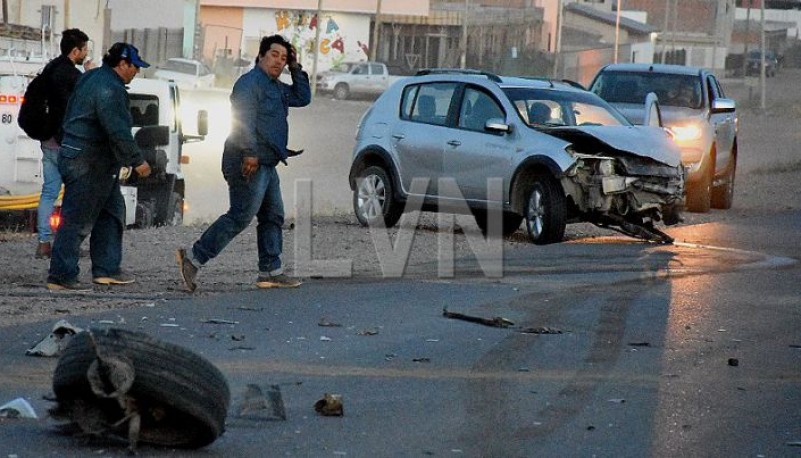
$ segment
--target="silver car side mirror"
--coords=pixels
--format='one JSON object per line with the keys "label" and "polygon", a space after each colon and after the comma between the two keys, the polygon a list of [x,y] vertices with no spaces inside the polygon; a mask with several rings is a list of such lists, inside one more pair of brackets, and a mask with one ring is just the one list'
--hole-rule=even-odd
{"label": "silver car side mirror", "polygon": [[711,107],[711,113],[719,113],[734,112],[736,108],[736,103],[733,99],[723,98],[719,98],[712,101]]}
{"label": "silver car side mirror", "polygon": [[491,118],[486,121],[485,125],[485,129],[492,132],[505,133],[511,133],[513,129],[511,125],[506,124],[502,118]]}

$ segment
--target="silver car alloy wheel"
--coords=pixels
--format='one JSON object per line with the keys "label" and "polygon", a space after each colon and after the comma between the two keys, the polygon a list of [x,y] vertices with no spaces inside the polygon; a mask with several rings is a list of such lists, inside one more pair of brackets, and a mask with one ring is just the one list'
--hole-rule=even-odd
{"label": "silver car alloy wheel", "polygon": [[382,216],[387,197],[385,184],[379,175],[370,175],[365,177],[360,181],[358,189],[358,207],[365,220],[372,221]]}
{"label": "silver car alloy wheel", "polygon": [[526,223],[532,238],[538,238],[543,232],[545,209],[543,203],[543,199],[542,190],[536,186],[532,191],[529,198],[526,210]]}

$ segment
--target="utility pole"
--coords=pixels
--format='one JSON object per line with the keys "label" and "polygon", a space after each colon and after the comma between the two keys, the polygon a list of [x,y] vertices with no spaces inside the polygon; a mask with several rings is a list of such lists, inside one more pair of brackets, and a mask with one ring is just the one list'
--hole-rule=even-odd
{"label": "utility pole", "polygon": [[377,0],[376,12],[375,16],[374,25],[373,36],[370,45],[370,60],[374,61],[376,60],[378,44],[379,36],[379,32],[381,16],[381,8],[382,0]]}
{"label": "utility pole", "polygon": [[3,24],[8,24],[8,0],[2,0],[2,8],[3,20]]}
{"label": "utility pole", "polygon": [[760,77],[760,106],[763,111],[766,109],[766,89],[765,54],[766,43],[765,36],[765,3],[764,0],[760,2],[761,8],[761,36],[760,38],[761,42]]}
{"label": "utility pole", "polygon": [[316,95],[317,79],[318,58],[320,50],[320,30],[322,22],[321,14],[322,10],[322,0],[318,0],[317,5],[315,36],[315,49],[313,59],[311,81],[311,91],[313,96]]}
{"label": "utility pole", "polygon": [[618,63],[619,49],[619,38],[620,26],[621,10],[620,12],[621,6],[621,0],[617,0],[616,15],[615,33],[614,56],[614,63]]}
{"label": "utility pole", "polygon": [[557,0],[557,16],[555,48],[554,63],[552,72],[552,76],[555,80],[558,75],[559,63],[561,51],[562,19],[562,0]]}
{"label": "utility pole", "polygon": [[662,46],[661,63],[665,64],[666,60],[667,48],[667,34],[669,25],[670,7],[670,0],[665,0],[665,14],[664,25],[662,33]]}
{"label": "utility pole", "polygon": [[745,31],[744,45],[743,58],[742,66],[743,78],[747,78],[747,59],[748,55],[750,40],[750,19],[752,3],[752,0],[748,0]]}
{"label": "utility pole", "polygon": [[462,16],[462,28],[461,43],[460,68],[466,68],[466,64],[467,42],[468,20],[469,0],[465,0],[465,5],[464,10]]}

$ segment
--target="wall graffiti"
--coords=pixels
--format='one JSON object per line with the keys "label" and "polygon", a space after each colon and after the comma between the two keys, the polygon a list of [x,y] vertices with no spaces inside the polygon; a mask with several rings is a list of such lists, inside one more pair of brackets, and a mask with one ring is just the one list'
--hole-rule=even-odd
{"label": "wall graffiti", "polygon": [[[367,60],[369,55],[369,49],[366,43],[366,30],[356,30],[364,27],[358,27],[345,17],[336,18],[332,15],[322,15],[318,18],[316,12],[302,11],[280,10],[275,12],[275,21],[277,32],[282,35],[296,47],[304,66],[311,65],[314,57],[316,33],[319,26],[320,35],[318,65],[325,67],[332,67],[346,61],[358,61]],[[337,19],[342,22],[341,26]]]}

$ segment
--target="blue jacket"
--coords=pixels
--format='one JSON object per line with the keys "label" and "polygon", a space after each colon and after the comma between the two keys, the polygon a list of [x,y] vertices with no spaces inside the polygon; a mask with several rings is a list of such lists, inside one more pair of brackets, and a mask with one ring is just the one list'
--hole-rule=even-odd
{"label": "blue jacket", "polygon": [[233,121],[230,134],[225,143],[224,157],[257,157],[262,165],[274,166],[287,158],[288,126],[287,119],[289,107],[302,107],[308,105],[312,99],[308,75],[300,69],[292,72],[293,85],[289,85],[272,78],[257,65],[237,80],[233,88],[230,98],[232,109]]}
{"label": "blue jacket", "polygon": [[132,118],[130,113],[128,92],[121,77],[110,67],[105,65],[88,71],[79,78],[72,96],[68,103],[62,127],[63,133],[61,154],[71,158],[85,153],[89,160],[102,159],[102,163],[109,164],[113,167],[130,166],[138,166],[144,162],[142,154],[135,142],[131,132]]}

